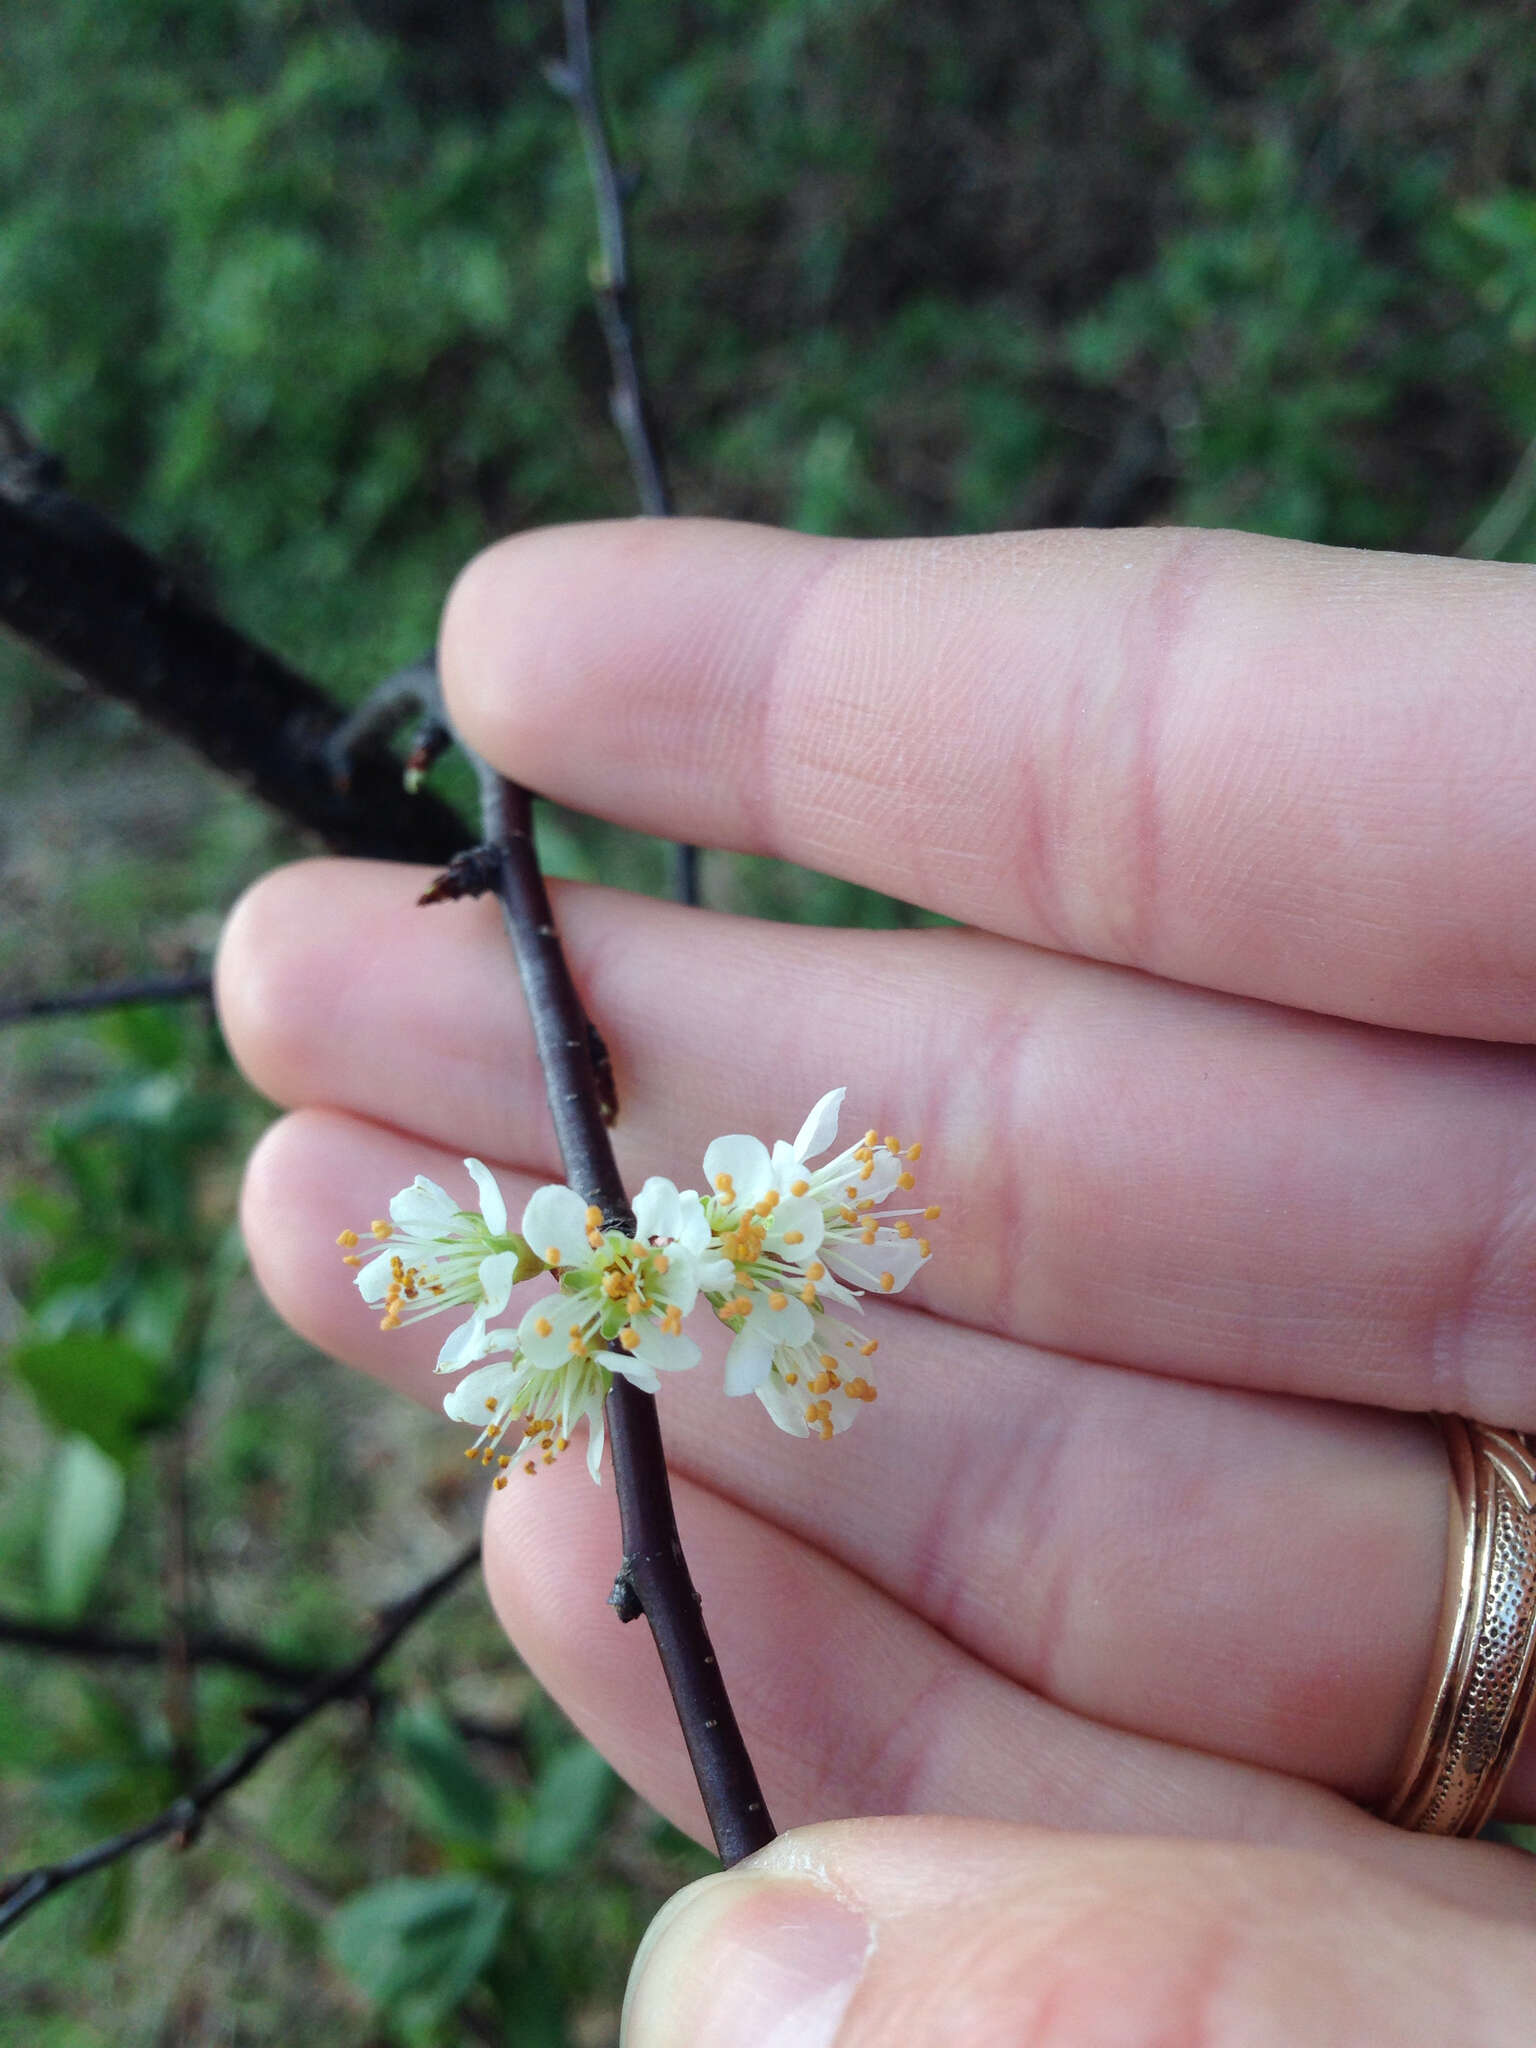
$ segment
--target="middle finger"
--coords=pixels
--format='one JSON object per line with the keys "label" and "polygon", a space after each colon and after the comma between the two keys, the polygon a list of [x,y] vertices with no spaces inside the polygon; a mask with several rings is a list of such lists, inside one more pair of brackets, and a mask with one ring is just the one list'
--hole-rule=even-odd
{"label": "middle finger", "polygon": [[[849,1080],[852,1117],[926,1144],[916,1199],[941,1201],[937,1257],[914,1284],[913,1300],[974,1326],[1080,1355],[1233,1384],[1535,1427],[1536,1106],[1529,1051],[1383,1032],[1199,991],[965,932],[881,934],[766,926],[597,890],[561,890],[558,911],[578,979],[615,1056],[623,1112],[615,1133],[621,1164],[633,1181],[654,1170],[696,1184],[705,1143],[727,1129],[787,1137],[825,1087]],[[492,905],[416,912],[412,872],[360,863],[309,863],[265,879],[236,911],[220,963],[221,1000],[237,1056],[278,1101],[340,1106],[450,1148],[560,1173],[525,1010]]]}

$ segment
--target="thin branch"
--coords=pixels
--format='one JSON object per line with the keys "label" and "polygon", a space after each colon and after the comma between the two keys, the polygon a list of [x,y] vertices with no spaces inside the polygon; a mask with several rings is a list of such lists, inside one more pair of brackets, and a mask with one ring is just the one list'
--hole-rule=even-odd
{"label": "thin branch", "polygon": [[[148,1665],[158,1663],[164,1655],[164,1636],[132,1635],[88,1624],[65,1625],[0,1612],[0,1647],[10,1646],[84,1660]],[[293,1657],[223,1631],[189,1631],[186,1638],[187,1654],[192,1664],[221,1666],[240,1671],[275,1685],[296,1689],[310,1686],[332,1675],[333,1668]]]}
{"label": "thin branch", "polygon": [[45,1898],[155,1840],[173,1835],[184,1848],[193,1842],[207,1817],[233,1789],[251,1776],[274,1750],[324,1708],[364,1691],[373,1674],[407,1632],[451,1591],[480,1558],[478,1540],[415,1590],[382,1612],[369,1647],[350,1663],[316,1681],[298,1699],[269,1710],[262,1732],[193,1788],[150,1819],[68,1859],[0,1880],[0,1935],[4,1934]]}
{"label": "thin branch", "polygon": [[176,976],[154,977],[101,984],[83,989],[0,1000],[0,1026],[70,1014],[88,1013],[110,1008],[211,998],[213,977],[205,971]]}
{"label": "thin branch", "polygon": [[[728,1866],[773,1839],[773,1826],[721,1675],[679,1539],[655,1400],[616,1372],[605,1407],[625,1552],[612,1598],[622,1621],[644,1614],[651,1627],[719,1854]],[[492,888],[498,896],[527,1001],[567,1182],[604,1218],[604,1227],[633,1236],[635,1223],[606,1128],[614,1110],[606,1059],[572,981],[534,846],[530,792],[496,774],[471,754],[480,776],[486,845],[460,865],[457,880],[428,893],[433,899]]]}
{"label": "thin branch", "polygon": [[[7,1646],[95,1663],[157,1664],[165,1653],[163,1636],[126,1634],[90,1624],[61,1624],[0,1612],[0,1650]],[[195,1667],[220,1667],[236,1671],[296,1692],[331,1676],[336,1667],[276,1652],[259,1643],[221,1631],[189,1630],[186,1639],[188,1660]],[[521,1725],[448,1708],[447,1719],[465,1740],[501,1750],[520,1752],[527,1746]],[[358,1687],[356,1696],[366,1698],[377,1713],[387,1711],[391,1697],[371,1681]]]}
{"label": "thin branch", "polygon": [[1457,552],[1464,558],[1498,559],[1524,524],[1536,505],[1536,437],[1527,445],[1505,487]]}
{"label": "thin branch", "polygon": [[34,444],[13,416],[0,410],[0,624],[104,693],[125,700],[293,822],[314,832],[336,853],[440,864],[465,842],[465,827],[450,807],[431,794],[412,797],[402,785],[400,764],[379,745],[360,747],[353,756],[351,782],[342,788],[328,769],[326,742],[345,714],[322,690],[190,596],[171,570],[95,511],[62,490],[60,464]]}
{"label": "thin branch", "polygon": [[[627,226],[626,187],[616,167],[601,104],[588,0],[564,0],[566,49],[563,61],[546,67],[550,81],[570,102],[578,126],[593,192],[600,248],[590,280],[610,365],[609,412],[625,448],[643,514],[663,518],[674,512],[663,446],[645,372],[635,304]],[[699,903],[698,849],[680,843],[673,848],[672,895],[690,906]]]}

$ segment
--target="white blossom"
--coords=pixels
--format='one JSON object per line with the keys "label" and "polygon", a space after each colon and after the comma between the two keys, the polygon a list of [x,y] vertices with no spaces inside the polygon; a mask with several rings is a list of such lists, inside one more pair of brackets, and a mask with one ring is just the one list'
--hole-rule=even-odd
{"label": "white blossom", "polygon": [[869,1358],[876,1342],[858,1343],[847,1326],[829,1317],[828,1302],[858,1309],[865,1289],[899,1293],[931,1254],[928,1240],[916,1233],[912,1218],[936,1219],[938,1206],[889,1208],[890,1197],[913,1188],[920,1144],[903,1150],[893,1136],[882,1141],[874,1130],[818,1167],[810,1163],[833,1143],[845,1090],[838,1088],[820,1098],[793,1142],[777,1140],[771,1148],[743,1133],[712,1142],[703,1159],[709,1191],[704,1200],[715,1247],[732,1269],[728,1288],[702,1283],[715,1312],[734,1332],[724,1368],[727,1393],[757,1392],[779,1425],[799,1434],[833,1435],[851,1420],[855,1403],[874,1399],[874,1390],[860,1372],[845,1379],[846,1351]]}

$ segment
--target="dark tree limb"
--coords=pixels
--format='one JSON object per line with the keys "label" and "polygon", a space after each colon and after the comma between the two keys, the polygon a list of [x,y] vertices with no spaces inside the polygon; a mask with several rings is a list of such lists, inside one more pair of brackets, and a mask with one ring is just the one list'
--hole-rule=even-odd
{"label": "dark tree limb", "polygon": [[295,1700],[268,1709],[261,1733],[181,1797],[151,1818],[72,1857],[0,1880],[0,1936],[7,1932],[45,1898],[154,1841],[174,1836],[181,1847],[190,1846],[219,1802],[254,1773],[276,1748],[327,1706],[365,1691],[373,1674],[412,1626],[438,1604],[480,1559],[478,1540],[432,1577],[382,1613],[368,1649],[350,1663],[318,1679]]}
{"label": "dark tree limb", "polygon": [[321,689],[193,598],[169,569],[102,516],[61,489],[59,465],[30,441],[13,417],[0,412],[0,622],[41,653],[106,694],[126,701],[294,823],[315,832],[333,852],[438,865],[465,841],[466,829],[451,808],[430,793],[413,797],[403,788],[400,765],[381,745],[361,745],[353,754],[350,784],[342,788],[330,771],[326,744],[345,714]]}
{"label": "dark tree limb", "polygon": [[[615,1372],[605,1408],[624,1550],[613,1601],[623,1621],[644,1614],[652,1630],[719,1855],[728,1867],[773,1839],[773,1826],[720,1671],[678,1535],[655,1399]],[[481,783],[485,839],[475,880],[497,893],[530,1013],[567,1183],[602,1212],[605,1226],[632,1237],[636,1225],[608,1136],[612,1087],[601,1048],[572,980],[533,843],[531,794],[475,760]]]}
{"label": "dark tree limb", "polygon": [[153,977],[102,984],[83,989],[0,1000],[0,1025],[46,1019],[61,1015],[86,1013],[112,1008],[211,998],[213,978],[205,971],[176,976]]}

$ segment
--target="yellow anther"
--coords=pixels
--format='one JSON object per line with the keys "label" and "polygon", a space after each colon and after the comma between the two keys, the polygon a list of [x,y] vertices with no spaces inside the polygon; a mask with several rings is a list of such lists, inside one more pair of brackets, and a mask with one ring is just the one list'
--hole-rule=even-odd
{"label": "yellow anther", "polygon": [[496,1398],[487,1396],[485,1400],[484,1405],[487,1411],[493,1413],[495,1412],[497,1405]]}
{"label": "yellow anther", "polygon": [[923,1211],[923,1215],[926,1220],[937,1220],[941,1213],[940,1205],[928,1205]]}
{"label": "yellow anther", "polygon": [[904,1170],[898,1177],[897,1185],[904,1190],[911,1190],[915,1185],[915,1177],[909,1170]]}
{"label": "yellow anther", "polygon": [[870,1128],[864,1135],[863,1144],[867,1147],[871,1147],[879,1143],[879,1135],[876,1129]]}
{"label": "yellow anther", "polygon": [[474,1459],[477,1453],[475,1446],[471,1446],[465,1450],[464,1455],[466,1459]]}
{"label": "yellow anther", "polygon": [[546,1265],[554,1266],[560,1263],[561,1254],[559,1246],[551,1245],[545,1248],[544,1261]]}
{"label": "yellow anther", "polygon": [[808,1306],[814,1306],[817,1298],[815,1282],[808,1280],[799,1292],[799,1299]]}
{"label": "yellow anther", "polygon": [[603,1218],[601,1209],[595,1205],[589,1205],[586,1210],[584,1220],[587,1230],[601,1229]]}
{"label": "yellow anther", "polygon": [[790,1245],[799,1244],[804,1241],[804,1233],[798,1229],[783,1233],[783,1242]]}
{"label": "yellow anther", "polygon": [[595,1228],[589,1228],[586,1234],[588,1244],[590,1249],[597,1250],[602,1249],[604,1241],[602,1232]]}
{"label": "yellow anther", "polygon": [[384,1331],[393,1331],[401,1327],[400,1318],[392,1311],[380,1320],[379,1328]]}
{"label": "yellow anther", "polygon": [[822,1372],[807,1382],[808,1389],[812,1394],[821,1395],[826,1393],[833,1383],[830,1374]]}
{"label": "yellow anther", "polygon": [[777,1190],[769,1189],[760,1199],[755,1206],[757,1214],[764,1217],[769,1216],[778,1205],[780,1197]]}
{"label": "yellow anther", "polygon": [[817,1282],[825,1278],[826,1270],[821,1262],[815,1261],[807,1269],[807,1276],[810,1281]]}
{"label": "yellow anther", "polygon": [[578,1337],[582,1335],[583,1331],[583,1326],[581,1322],[575,1321],[568,1326],[568,1335],[572,1337]]}
{"label": "yellow anther", "polygon": [[771,1292],[768,1297],[768,1304],[771,1311],[781,1311],[787,1306],[788,1296],[782,1292],[776,1290]]}
{"label": "yellow anther", "polygon": [[389,1238],[392,1233],[392,1226],[387,1219],[374,1219],[370,1225],[371,1234],[377,1239],[382,1240]]}
{"label": "yellow anther", "polygon": [[859,1177],[860,1181],[866,1181],[873,1176],[873,1160],[869,1160],[860,1170]]}
{"label": "yellow anther", "polygon": [[682,1327],[682,1313],[678,1304],[672,1304],[667,1310],[661,1321],[661,1327],[664,1333],[673,1336],[680,1335]]}
{"label": "yellow anther", "polygon": [[884,1271],[879,1277],[879,1286],[882,1292],[888,1293],[894,1290],[895,1286],[894,1274]]}
{"label": "yellow anther", "polygon": [[554,1450],[547,1450],[543,1452],[541,1462],[547,1466],[553,1464],[555,1456]]}
{"label": "yellow anther", "polygon": [[878,1339],[871,1339],[859,1346],[859,1354],[863,1357],[872,1356],[878,1348]]}
{"label": "yellow anther", "polygon": [[893,1153],[899,1153],[901,1149],[899,1138],[888,1134],[884,1141],[886,1149]]}
{"label": "yellow anther", "polygon": [[848,1185],[845,1189],[845,1195],[850,1202],[857,1200],[859,1190],[857,1185]]}
{"label": "yellow anther", "polygon": [[581,1336],[573,1335],[568,1342],[568,1352],[571,1357],[581,1358],[586,1355],[586,1346]]}
{"label": "yellow anther", "polygon": [[916,1142],[907,1148],[905,1156],[911,1162],[915,1162],[921,1158],[923,1148],[921,1142]]}
{"label": "yellow anther", "polygon": [[790,1191],[793,1196],[802,1197],[809,1193],[810,1185],[809,1181],[802,1178],[792,1183]]}
{"label": "yellow anther", "polygon": [[499,1474],[494,1481],[494,1490],[503,1490],[507,1484],[507,1478],[505,1474]]}
{"label": "yellow anther", "polygon": [[352,1249],[360,1242],[358,1232],[350,1229],[344,1229],[338,1236],[336,1240],[337,1245],[346,1249]]}
{"label": "yellow anther", "polygon": [[360,1267],[363,1262],[359,1256],[350,1254],[344,1255],[343,1262],[346,1266],[354,1268]]}
{"label": "yellow anther", "polygon": [[492,1453],[488,1448],[484,1453],[481,1460],[483,1466],[488,1467],[492,1464]]}
{"label": "yellow anther", "polygon": [[552,1449],[553,1439],[550,1434],[545,1434],[541,1439],[541,1449],[547,1452]]}
{"label": "yellow anther", "polygon": [[898,1239],[909,1240],[913,1234],[912,1225],[908,1220],[902,1219],[896,1223],[895,1228]]}
{"label": "yellow anther", "polygon": [[545,1316],[540,1316],[535,1320],[534,1328],[537,1335],[541,1338],[548,1338],[552,1333],[553,1326]]}
{"label": "yellow anther", "polygon": [[814,1424],[818,1419],[818,1404],[814,1403],[807,1404],[803,1412],[803,1419],[809,1424]]}
{"label": "yellow anther", "polygon": [[525,1473],[531,1476],[535,1474],[537,1469],[536,1463],[533,1459],[529,1459],[524,1464],[523,1469]]}
{"label": "yellow anther", "polygon": [[508,1468],[511,1463],[511,1458],[504,1454],[498,1457],[497,1462],[498,1466],[504,1469]]}
{"label": "yellow anther", "polygon": [[633,1353],[638,1347],[641,1340],[640,1333],[631,1325],[624,1328],[619,1335],[619,1341],[626,1352]]}
{"label": "yellow anther", "polygon": [[872,1224],[866,1224],[860,1231],[860,1242],[866,1246],[872,1246],[877,1240],[877,1228]]}
{"label": "yellow anther", "polygon": [[[849,1223],[857,1222],[857,1210],[851,1206],[843,1205],[838,1212],[842,1220]],[[852,1195],[857,1191],[850,1189],[848,1193]]]}
{"label": "yellow anther", "polygon": [[555,1447],[558,1452],[564,1452],[568,1447],[568,1439],[561,1437],[557,1439]]}
{"label": "yellow anther", "polygon": [[657,1274],[664,1277],[670,1271],[670,1261],[664,1252],[656,1251],[653,1256],[652,1263]]}
{"label": "yellow anther", "polygon": [[716,1175],[714,1184],[718,1192],[729,1200],[734,1198],[733,1177],[727,1172]]}
{"label": "yellow anther", "polygon": [[790,1386],[794,1386],[798,1383],[799,1377],[798,1373],[790,1371],[784,1374],[785,1383]]}
{"label": "yellow anther", "polygon": [[925,1238],[918,1238],[918,1245],[921,1257],[925,1259],[931,1256],[931,1243]]}
{"label": "yellow anther", "polygon": [[632,1291],[626,1298],[626,1312],[632,1316],[643,1313],[646,1305],[640,1294]]}

